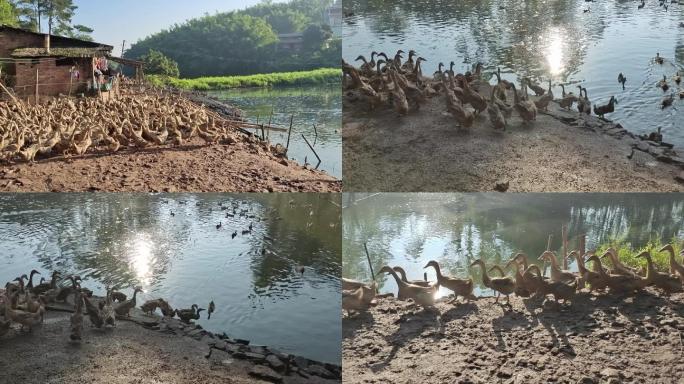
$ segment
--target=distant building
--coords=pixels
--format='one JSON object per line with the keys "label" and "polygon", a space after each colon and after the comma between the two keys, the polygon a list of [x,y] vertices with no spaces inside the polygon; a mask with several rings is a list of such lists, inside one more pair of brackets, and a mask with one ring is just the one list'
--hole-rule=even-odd
{"label": "distant building", "polygon": [[279,41],[277,46],[279,51],[298,52],[302,50],[303,46],[303,33],[288,33],[286,34],[278,34]]}
{"label": "distant building", "polygon": [[324,17],[325,22],[330,26],[333,33],[335,37],[341,37],[342,33],[342,4],[341,0],[336,0],[331,6],[326,9]]}

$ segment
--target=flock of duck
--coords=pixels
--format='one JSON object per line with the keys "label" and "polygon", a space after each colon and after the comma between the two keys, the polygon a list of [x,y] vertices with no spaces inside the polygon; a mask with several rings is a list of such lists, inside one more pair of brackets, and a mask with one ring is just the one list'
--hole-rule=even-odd
{"label": "flock of duck", "polygon": [[[549,79],[547,89],[527,78],[522,78],[519,91],[515,83],[502,79],[499,68],[491,74],[496,78],[496,84],[492,85],[482,78],[483,65],[478,62],[473,71],[463,74],[454,72],[454,61],[446,70],[443,63],[439,63],[437,70],[431,78],[423,75],[422,63],[426,61],[413,50],[409,50],[407,60],[403,62],[404,50],[399,50],[391,59],[383,52],[371,52],[370,61],[363,55],[358,56],[356,60],[362,62],[358,68],[343,60],[343,86],[345,90],[345,100],[366,105],[372,110],[382,105],[390,105],[401,117],[418,110],[429,98],[443,95],[446,105],[446,110],[462,128],[470,128],[480,113],[486,111],[492,126],[496,129],[505,129],[514,112],[526,123],[535,121],[539,110],[545,111],[551,102],[557,103],[563,108],[570,110],[575,105],[580,115],[590,115],[592,111],[592,103],[588,97],[586,88],[578,85],[579,95],[565,91],[565,84],[559,84],[562,89],[561,98],[556,98],[551,89],[552,84]],[[607,114],[614,112],[617,99],[612,95],[608,103],[601,105],[593,104],[593,113],[602,118]],[[661,99],[661,109],[672,105],[674,100],[674,92]],[[669,88],[666,75],[657,85],[666,92]],[[681,76],[678,72],[671,78],[678,87],[681,82]],[[627,78],[621,72],[617,78],[624,88]],[[664,60],[658,53],[654,59],[657,64],[663,64]],[[529,96],[528,89],[532,90],[536,97],[533,101]],[[684,90],[678,89],[679,97],[684,99]]]}
{"label": "flock of duck", "polygon": [[[550,251],[544,251],[538,260],[550,263],[550,277],[545,277],[539,266],[529,263],[528,257],[522,253],[518,253],[504,266],[495,265],[488,268],[483,260],[475,260],[470,267],[478,266],[481,270],[483,285],[495,291],[497,303],[501,295],[506,296],[506,304],[510,306],[509,297],[512,293],[525,298],[531,297],[544,298],[548,295],[552,295],[556,303],[572,301],[577,293],[588,286],[589,293],[597,291],[620,295],[628,295],[635,294],[648,286],[652,286],[667,294],[684,291],[684,265],[676,260],[674,248],[669,244],[661,248],[658,252],[669,252],[669,271],[665,272],[657,270],[649,252],[643,252],[636,256],[646,260],[647,268],[638,270],[621,263],[616,249],[610,248],[600,257],[592,252],[582,255],[576,250],[569,253],[567,258],[576,258],[578,272],[562,269],[555,254]],[[454,292],[453,304],[460,297],[468,301],[476,298],[473,294],[474,285],[472,279],[447,276],[442,273],[438,262],[433,260],[427,263],[425,268],[433,267],[436,271],[437,281],[427,281],[427,273],[424,280],[408,280],[403,268],[383,266],[377,274],[387,273],[393,276],[398,287],[397,299],[402,300],[410,299],[417,304],[425,308],[434,307],[436,293],[440,286]],[[375,303],[378,288],[375,282],[368,284],[343,278],[343,308],[349,314],[366,310]],[[613,268],[605,268],[601,260],[607,256]],[[512,277],[505,274],[505,270],[511,267],[513,271]],[[590,270],[584,262],[593,262]],[[501,276],[489,276],[496,271]],[[684,258],[684,249],[679,256]]]}
{"label": "flock of duck", "polygon": [[147,94],[143,95],[123,95],[120,99],[103,102],[90,98],[81,99],[57,98],[43,104],[31,105],[19,100],[13,103],[0,103],[0,160],[31,162],[37,157],[48,157],[58,155],[84,155],[89,149],[100,146],[108,152],[115,152],[123,148],[133,147],[138,148],[168,144],[180,145],[194,137],[199,137],[208,143],[214,143],[224,140],[231,140],[234,129],[228,122],[212,112],[189,101],[176,97]]}
{"label": "flock of duck", "polygon": [[[46,307],[50,304],[67,304],[69,297],[73,297],[74,312],[71,318],[70,341],[77,342],[82,339],[85,306],[85,314],[89,319],[92,326],[99,329],[115,327],[117,318],[130,318],[130,311],[137,306],[137,294],[143,290],[139,287],[134,287],[133,295],[130,299],[123,293],[107,287],[105,299],[94,297],[92,291],[80,286],[81,278],[75,275],[71,275],[63,279],[61,273],[57,271],[53,272],[49,283],[43,277],[38,285],[33,286],[34,275],[41,273],[33,269],[28,276],[25,274],[6,284],[4,289],[0,289],[0,314],[4,315],[5,320],[0,320],[0,337],[9,332],[13,323],[19,324],[22,331],[27,327],[29,332],[36,326],[43,323],[46,312]],[[176,317],[187,323],[200,318],[200,312],[206,310],[194,304],[190,309],[173,309],[166,300],[160,298],[146,301],[140,307],[145,314],[151,315],[159,309],[164,317]],[[208,307],[208,319],[215,310],[215,305],[212,300]],[[59,285],[60,280],[68,284]]]}

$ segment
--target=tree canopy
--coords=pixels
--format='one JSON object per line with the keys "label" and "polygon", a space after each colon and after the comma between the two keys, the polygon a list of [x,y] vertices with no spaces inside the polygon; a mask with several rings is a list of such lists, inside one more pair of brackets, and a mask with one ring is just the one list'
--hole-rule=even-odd
{"label": "tree canopy", "polygon": [[[11,0],[12,5],[18,17],[19,25],[23,28],[38,32],[44,32],[52,34],[83,39],[86,40],[93,40],[89,35],[94,31],[88,27],[81,25],[72,25],[72,20],[74,16],[77,6],[73,4],[73,0]],[[43,31],[43,25],[47,25],[47,31]]]}
{"label": "tree canopy", "polygon": [[0,24],[12,26],[14,27],[19,26],[19,20],[15,9],[13,4],[8,0],[0,0]]}
{"label": "tree canopy", "polygon": [[166,76],[177,77],[179,76],[178,64],[164,55],[163,53],[154,50],[150,50],[147,55],[146,55],[141,58],[144,62],[146,72],[150,74],[154,74]]}
{"label": "tree canopy", "polygon": [[[340,49],[341,45],[328,41],[332,35],[329,28],[324,27],[323,15],[325,8],[331,4],[333,0],[294,0],[289,3],[276,3],[264,2],[256,6],[239,11],[213,14],[190,20],[184,24],[176,25],[148,37],[136,43],[125,53],[125,57],[134,58],[141,58],[151,50],[156,50],[177,62],[181,76],[188,77],[234,75],[244,75],[284,71],[308,70],[323,67],[334,67],[339,65]],[[299,32],[304,34],[304,50],[300,52],[278,50],[278,34]]]}

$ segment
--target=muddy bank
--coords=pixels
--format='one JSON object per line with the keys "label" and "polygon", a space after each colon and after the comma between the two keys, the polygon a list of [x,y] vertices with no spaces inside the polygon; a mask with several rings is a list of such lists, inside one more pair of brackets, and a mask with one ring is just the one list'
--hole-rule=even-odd
{"label": "muddy bank", "polygon": [[511,297],[513,310],[509,311],[494,303],[494,298],[481,299],[471,304],[452,305],[439,301],[435,311],[423,311],[408,303],[380,298],[378,306],[364,314],[343,320],[343,366],[345,383],[618,383],[684,383],[684,294],[679,293],[667,299],[648,289],[635,298],[618,299],[613,297],[584,294],[577,297],[570,308],[559,308],[551,301],[542,306],[538,301]]}
{"label": "muddy bank", "polygon": [[[393,110],[383,107],[371,113],[359,105],[347,103],[344,108],[343,125],[345,191],[448,191],[571,192],[684,191],[684,154],[639,138],[617,125],[592,116],[580,118],[578,112],[565,112],[555,103],[550,104],[549,113],[537,115],[536,123],[525,125],[515,112],[505,132],[493,130],[485,112],[475,119],[474,126],[467,130],[459,130],[453,117],[445,113],[446,107],[442,97],[433,97],[419,111],[400,118]],[[488,95],[488,85],[479,92]]]}
{"label": "muddy bank", "polygon": [[326,174],[300,165],[295,162],[279,158],[268,151],[264,145],[245,136],[243,141],[228,145],[220,144],[205,145],[200,139],[179,148],[171,145],[152,148],[123,150],[115,153],[90,153],[80,157],[65,158],[61,157],[39,160],[35,162],[0,166],[0,191],[11,192],[123,191],[138,192],[323,192],[336,192],[341,190],[341,182]]}
{"label": "muddy bank", "polygon": [[21,333],[17,325],[7,334],[0,338],[0,383],[179,383],[331,383],[340,382],[341,373],[340,367],[316,362],[300,357],[284,354],[264,346],[250,346],[248,341],[233,339],[225,335],[214,335],[198,326],[185,324],[176,319],[147,316],[137,309],[132,312],[132,321],[119,320],[113,329],[99,330],[91,327],[86,315],[84,321],[83,340],[81,344],[69,343],[70,325],[70,312],[49,310],[43,325],[35,328],[31,333]]}

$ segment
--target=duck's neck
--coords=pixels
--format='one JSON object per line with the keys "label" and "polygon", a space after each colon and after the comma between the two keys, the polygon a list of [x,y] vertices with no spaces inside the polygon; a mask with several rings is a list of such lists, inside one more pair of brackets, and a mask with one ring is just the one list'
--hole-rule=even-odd
{"label": "duck's neck", "polygon": [[407,282],[408,284],[408,282],[405,271],[404,272],[403,268],[399,268],[395,270],[401,275],[401,277],[402,281]]}
{"label": "duck's neck", "polygon": [[35,271],[32,271],[30,274],[28,285],[29,288],[33,288],[33,278],[36,273]]}
{"label": "duck's neck", "polygon": [[398,286],[404,287],[408,285],[408,284],[403,281],[394,270],[390,270],[389,272],[394,278]]}
{"label": "duck's neck", "polygon": [[602,266],[601,260],[597,258],[593,259],[593,260],[596,271],[597,272],[603,277],[606,277],[607,275]]}
{"label": "duck's neck", "polygon": [[441,272],[441,267],[437,264],[433,265],[433,266],[436,272],[436,274],[438,281],[441,281],[443,278],[443,276]]}
{"label": "duck's neck", "polygon": [[488,275],[485,264],[481,262],[480,266],[482,270],[482,281],[485,286],[490,287],[491,284],[490,283],[491,281]]}
{"label": "duck's neck", "polygon": [[560,269],[557,262],[556,258],[551,254],[546,254],[548,255],[547,258],[551,264],[551,268],[555,270],[559,271]]}
{"label": "duck's neck", "polygon": [[647,280],[651,278],[651,277],[655,275],[655,268],[651,259],[650,256],[646,256],[648,257],[645,257],[647,262],[647,271],[646,278]]}
{"label": "duck's neck", "polygon": [[677,266],[677,260],[676,262],[674,250],[670,249],[668,249],[669,257],[669,262],[671,269],[675,269],[673,268],[676,264]]}
{"label": "duck's neck", "polygon": [[577,253],[574,254],[577,261],[578,267],[578,269],[583,276],[587,271],[583,258]]}

